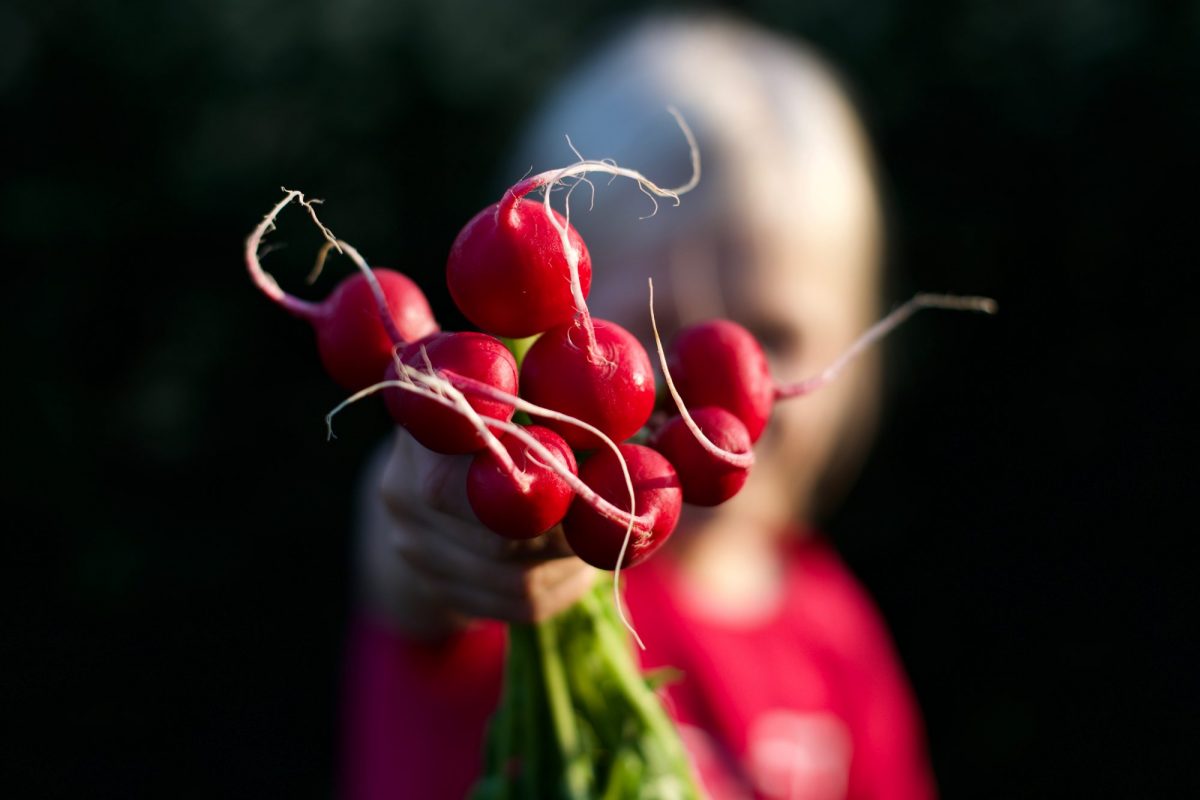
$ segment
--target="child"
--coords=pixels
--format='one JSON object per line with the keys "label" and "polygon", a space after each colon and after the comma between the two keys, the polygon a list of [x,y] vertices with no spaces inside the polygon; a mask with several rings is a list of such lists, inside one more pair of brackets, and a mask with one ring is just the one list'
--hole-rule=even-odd
{"label": "child", "polygon": [[[573,220],[588,243],[595,271],[589,304],[595,317],[616,321],[650,345],[646,277],[654,277],[662,335],[704,318],[723,315],[743,323],[762,342],[780,383],[807,377],[833,361],[877,316],[882,224],[868,147],[859,121],[829,68],[808,51],[751,27],[718,18],[665,18],[641,22],[566,83],[531,127],[511,179],[573,160],[561,137],[565,132],[585,157],[611,157],[665,185],[683,184],[690,171],[686,143],[664,108],[675,104],[696,132],[705,171],[697,189],[648,220],[649,202],[632,187],[597,181],[595,209],[587,211],[588,187],[575,192]],[[631,617],[647,645],[643,665],[677,667],[685,676],[667,689],[668,702],[708,793],[715,798],[925,798],[934,795],[917,712],[881,621],[866,595],[813,526],[822,509],[842,494],[871,437],[878,394],[878,362],[868,354],[821,393],[779,405],[755,451],[758,460],[741,495],[712,510],[689,509],[667,547],[647,563],[623,574]],[[541,620],[566,608],[584,593],[596,575],[553,532],[532,543],[509,543],[479,526],[465,502],[466,458],[438,457],[402,433],[372,467],[363,501],[362,574],[364,610],[352,636],[347,689],[346,789],[349,797],[460,798],[479,773],[484,723],[497,701],[503,653],[503,620]]]}

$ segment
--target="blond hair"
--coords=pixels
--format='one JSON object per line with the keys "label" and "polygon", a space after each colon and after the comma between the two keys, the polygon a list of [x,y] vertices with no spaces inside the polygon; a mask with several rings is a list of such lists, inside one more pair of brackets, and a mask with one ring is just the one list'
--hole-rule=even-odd
{"label": "blond hair", "polygon": [[[699,185],[677,208],[663,207],[650,225],[637,219],[652,208],[632,184],[598,185],[594,208],[587,212],[588,189],[580,186],[572,197],[573,222],[584,236],[594,261],[597,288],[603,284],[605,265],[661,257],[665,245],[694,256],[717,230],[737,240],[750,240],[766,231],[787,231],[796,253],[795,269],[833,269],[856,307],[839,309],[864,327],[878,314],[884,227],[873,161],[865,131],[838,75],[817,53],[805,45],[723,15],[656,15],[636,22],[563,80],[528,126],[510,162],[514,180],[527,169],[538,171],[565,164],[574,158],[563,139],[565,133],[581,155],[590,158],[611,158],[665,186],[684,184],[691,170],[687,145],[666,109],[676,106],[693,129],[700,146],[703,174]],[[858,384],[821,486],[821,496],[839,495],[864,455],[874,428],[878,402],[878,359],[867,356],[846,379]],[[704,281],[702,273],[693,281],[676,281],[678,290]]]}

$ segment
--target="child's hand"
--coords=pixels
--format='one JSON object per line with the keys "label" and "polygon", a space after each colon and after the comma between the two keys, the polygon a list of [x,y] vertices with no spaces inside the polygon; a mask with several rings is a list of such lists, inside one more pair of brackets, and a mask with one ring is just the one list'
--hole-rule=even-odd
{"label": "child's hand", "polygon": [[435,635],[463,626],[470,618],[483,617],[516,622],[541,621],[567,608],[584,594],[595,578],[595,570],[571,554],[559,528],[529,541],[506,540],[482,526],[469,507],[465,488],[470,456],[444,456],[428,451],[401,430],[383,466],[373,471],[370,486],[378,486],[378,493],[366,500],[377,509],[367,517],[369,543],[364,566],[372,600],[403,628],[412,634]]}

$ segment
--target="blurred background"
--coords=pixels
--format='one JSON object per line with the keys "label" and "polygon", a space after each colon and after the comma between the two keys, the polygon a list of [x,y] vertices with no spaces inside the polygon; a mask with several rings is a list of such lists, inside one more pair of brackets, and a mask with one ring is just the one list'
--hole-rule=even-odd
{"label": "blurred background", "polygon": [[[348,563],[351,496],[363,457],[389,428],[383,410],[366,403],[341,417],[338,441],[325,442],[322,417],[342,395],[322,374],[308,327],[272,307],[248,282],[241,256],[242,239],[289,185],[327,199],[322,219],[376,263],[405,270],[426,289],[445,327],[460,327],[441,278],[446,251],[459,227],[517,177],[496,172],[522,121],[559,76],[644,5],[631,2],[550,2],[235,0],[58,4],[0,0],[0,108],[5,142],[0,207],[5,262],[4,508],[7,522],[4,710],[19,737],[9,747],[5,794],[34,797],[330,797],[335,783],[341,644],[353,596]],[[718,6],[812,42],[845,72],[864,113],[883,167],[891,229],[891,303],[917,289],[993,295],[1003,311],[992,321],[927,315],[887,343],[890,400],[872,460],[830,532],[887,617],[925,714],[935,772],[946,797],[1180,796],[1200,788],[1192,758],[1200,745],[1194,593],[1194,393],[1184,344],[1194,332],[1194,169],[1200,132],[1200,3],[1123,0],[757,1]],[[344,259],[312,290],[302,284],[319,239],[305,217],[286,213],[269,267],[296,294],[320,298],[347,268]]]}

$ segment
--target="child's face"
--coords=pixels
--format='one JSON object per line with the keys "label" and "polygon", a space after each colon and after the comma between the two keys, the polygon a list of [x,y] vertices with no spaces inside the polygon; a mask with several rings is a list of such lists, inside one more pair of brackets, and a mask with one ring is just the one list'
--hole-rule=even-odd
{"label": "child's face", "polygon": [[[642,341],[656,364],[648,312],[647,277],[654,277],[656,316],[664,343],[683,325],[718,316],[731,318],[749,329],[765,349],[776,383],[786,384],[820,373],[872,322],[873,302],[861,269],[848,264],[841,251],[816,240],[805,241],[803,227],[774,226],[769,230],[735,238],[713,230],[699,231],[684,244],[667,245],[652,257],[605,252],[604,263],[597,264],[590,306],[594,315],[624,325]],[[777,405],[762,439],[755,447],[757,461],[744,491],[727,504],[730,510],[774,524],[810,517],[819,481],[837,455],[838,445],[853,424],[871,425],[875,388],[869,358],[818,393]]]}

